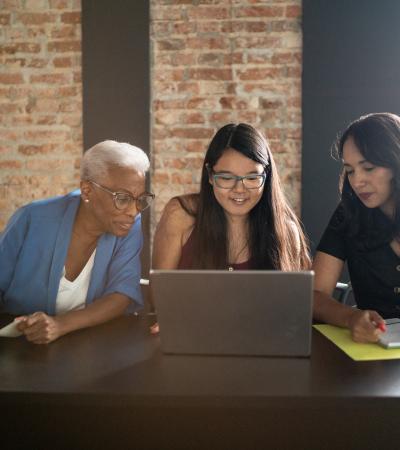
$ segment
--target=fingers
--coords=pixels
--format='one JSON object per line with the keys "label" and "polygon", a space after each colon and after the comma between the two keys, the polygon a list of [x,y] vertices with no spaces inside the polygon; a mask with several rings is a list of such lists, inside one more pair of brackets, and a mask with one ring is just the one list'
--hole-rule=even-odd
{"label": "fingers", "polygon": [[37,312],[29,316],[25,316],[21,321],[21,330],[25,335],[27,340],[33,343],[38,344],[45,344],[50,342],[57,337],[54,331],[54,319],[41,312]]}
{"label": "fingers", "polygon": [[151,326],[150,327],[150,333],[154,335],[158,334],[160,330],[159,329],[159,325],[157,321],[156,323]]}
{"label": "fingers", "polygon": [[355,342],[377,342],[382,332],[382,328],[381,323],[384,324],[384,320],[379,314],[374,311],[368,311],[370,310],[363,311],[357,310],[351,323],[350,329],[352,337]]}

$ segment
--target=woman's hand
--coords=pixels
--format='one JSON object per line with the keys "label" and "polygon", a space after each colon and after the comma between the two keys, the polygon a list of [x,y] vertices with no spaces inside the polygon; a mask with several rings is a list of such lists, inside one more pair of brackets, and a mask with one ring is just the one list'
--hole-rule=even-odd
{"label": "woman's hand", "polygon": [[155,324],[154,322],[154,324],[150,326],[150,334],[155,335],[157,335],[158,334],[160,330],[159,329],[159,325],[157,321]]}
{"label": "woman's hand", "polygon": [[352,335],[352,339],[356,342],[364,343],[369,342],[377,342],[381,334],[385,329],[385,324],[384,320],[377,312],[370,310],[362,310],[354,309],[354,311],[350,317],[348,327]]}
{"label": "woman's hand", "polygon": [[49,316],[42,312],[37,312],[33,314],[25,316],[21,316],[16,319],[18,322],[18,329],[25,335],[27,340],[36,344],[47,344],[55,340],[62,335],[60,320],[56,317]]}

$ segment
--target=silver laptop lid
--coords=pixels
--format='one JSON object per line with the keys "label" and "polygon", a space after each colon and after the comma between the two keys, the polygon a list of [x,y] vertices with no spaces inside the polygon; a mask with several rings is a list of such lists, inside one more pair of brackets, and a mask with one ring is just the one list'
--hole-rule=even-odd
{"label": "silver laptop lid", "polygon": [[313,272],[247,271],[218,271],[214,270],[188,271],[184,270],[174,271],[152,270],[150,274],[150,284],[160,326],[161,348],[167,353],[235,355],[309,356],[311,349],[311,334],[313,283]]}

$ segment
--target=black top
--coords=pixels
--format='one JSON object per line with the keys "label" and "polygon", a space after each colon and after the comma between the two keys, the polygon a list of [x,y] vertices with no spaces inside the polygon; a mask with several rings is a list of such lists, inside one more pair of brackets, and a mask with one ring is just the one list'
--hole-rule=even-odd
{"label": "black top", "polygon": [[332,217],[319,243],[317,250],[323,252],[347,262],[355,300],[359,309],[371,309],[376,311],[385,318],[400,317],[400,257],[396,255],[390,245],[392,239],[390,234],[391,224],[389,220],[378,208],[368,211],[368,219],[362,217],[360,222],[368,223],[370,227],[354,231],[352,223],[346,224],[342,207],[339,205]]}

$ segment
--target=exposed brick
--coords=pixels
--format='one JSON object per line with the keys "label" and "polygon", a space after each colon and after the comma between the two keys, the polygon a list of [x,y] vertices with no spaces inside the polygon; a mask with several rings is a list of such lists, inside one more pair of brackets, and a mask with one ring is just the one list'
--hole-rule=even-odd
{"label": "exposed brick", "polygon": [[68,25],[66,26],[60,26],[54,27],[51,31],[51,37],[54,38],[64,39],[67,38],[76,38],[77,36],[77,27],[75,26]]}
{"label": "exposed brick", "polygon": [[19,145],[18,150],[19,153],[29,156],[39,154],[47,154],[53,151],[56,147],[55,145],[51,144],[44,144],[42,145]]}
{"label": "exposed brick", "polygon": [[78,11],[74,11],[76,12],[66,12],[62,14],[61,15],[61,21],[62,23],[75,24],[79,24],[81,21],[81,13]]}
{"label": "exposed brick", "polygon": [[194,38],[188,38],[186,42],[186,47],[190,49],[224,49],[222,48],[229,49],[228,42],[225,37],[210,37],[212,38],[204,37],[196,37]]}
{"label": "exposed brick", "polygon": [[210,69],[190,69],[189,75],[191,79],[200,80],[228,80],[232,79],[232,73],[231,69],[219,69],[214,68]]}
{"label": "exposed brick", "polygon": [[19,84],[25,82],[21,73],[0,73],[0,84]]}
{"label": "exposed brick", "polygon": [[48,51],[53,52],[51,51],[62,52],[71,52],[80,51],[81,49],[81,42],[79,41],[52,41],[54,42],[49,42],[47,46]]}
{"label": "exposed brick", "polygon": [[72,65],[72,58],[70,57],[55,57],[53,60],[54,67],[61,68],[71,67]]}
{"label": "exposed brick", "polygon": [[47,13],[24,13],[18,15],[18,18],[21,23],[25,25],[40,25],[48,23],[54,23],[57,17],[53,14]]}
{"label": "exposed brick", "polygon": [[23,163],[22,161],[14,160],[0,160],[0,169],[20,169],[23,167]]}
{"label": "exposed brick", "polygon": [[10,23],[11,14],[7,13],[2,13],[4,14],[0,14],[0,25],[9,25]]}
{"label": "exposed brick", "polygon": [[288,5],[286,8],[286,16],[289,17],[301,17],[302,13],[302,9],[300,5]]}
{"label": "exposed brick", "polygon": [[284,8],[280,6],[254,6],[250,7],[239,7],[234,9],[235,17],[255,17],[259,18],[264,17],[268,18],[275,17],[279,17],[283,16],[284,12]]}
{"label": "exposed brick", "polygon": [[197,138],[210,138],[212,135],[213,130],[208,128],[175,128],[171,130],[171,134],[173,137],[182,138],[196,139]]}
{"label": "exposed brick", "polygon": [[30,80],[33,83],[57,84],[65,84],[70,82],[70,74],[64,73],[47,73],[49,74],[45,74],[31,75]]}
{"label": "exposed brick", "polygon": [[195,6],[187,8],[187,17],[190,19],[203,19],[216,20],[227,19],[229,16],[229,9],[226,7],[202,6]]}

